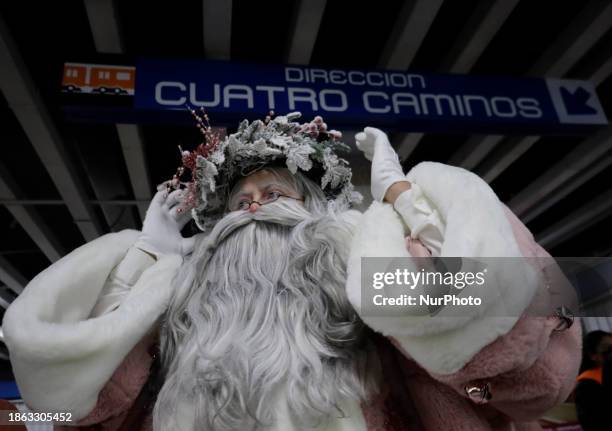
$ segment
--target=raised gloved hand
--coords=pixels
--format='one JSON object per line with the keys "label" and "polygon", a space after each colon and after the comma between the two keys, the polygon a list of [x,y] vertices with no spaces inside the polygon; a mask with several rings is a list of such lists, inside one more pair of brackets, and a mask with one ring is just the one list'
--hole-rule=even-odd
{"label": "raised gloved hand", "polygon": [[190,219],[190,215],[189,211],[178,211],[183,190],[176,190],[168,194],[165,185],[161,184],[148,209],[143,224],[142,232],[134,246],[156,257],[166,254],[177,254],[181,256],[185,256],[193,251],[194,242],[194,238],[184,238],[181,234],[181,230]]}
{"label": "raised gloved hand", "polygon": [[378,201],[383,201],[388,190],[394,183],[401,182],[408,182],[399,162],[398,155],[392,147],[386,134],[382,131],[376,128],[370,127],[366,127],[363,132],[358,133],[355,137],[357,147],[364,152],[365,157],[372,162],[371,175],[371,190],[373,198]]}

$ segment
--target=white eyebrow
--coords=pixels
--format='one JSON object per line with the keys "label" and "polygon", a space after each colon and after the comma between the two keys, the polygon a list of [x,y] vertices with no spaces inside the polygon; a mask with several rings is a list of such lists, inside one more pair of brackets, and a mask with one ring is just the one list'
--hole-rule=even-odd
{"label": "white eyebrow", "polygon": [[[270,189],[268,188],[275,187],[280,189],[286,193],[292,192],[286,186],[281,183],[272,180],[272,181],[264,185],[259,189],[263,191]],[[234,195],[230,198],[230,202],[235,202],[235,200],[244,197],[251,197],[252,193],[247,192],[243,191],[239,191]]]}
{"label": "white eyebrow", "polygon": [[288,191],[286,187],[284,185],[277,182],[271,182],[267,184],[261,189],[263,190],[267,189],[271,187],[277,187],[285,191]]}

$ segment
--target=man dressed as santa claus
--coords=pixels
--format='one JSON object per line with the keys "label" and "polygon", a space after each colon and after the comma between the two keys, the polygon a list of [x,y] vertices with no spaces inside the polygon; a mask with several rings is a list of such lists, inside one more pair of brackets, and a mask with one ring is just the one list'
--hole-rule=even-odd
{"label": "man dressed as santa claus", "polygon": [[[34,411],[71,413],[72,422],[62,426],[109,430],[455,430],[539,429],[534,420],[568,396],[579,366],[579,330],[563,306],[539,317],[526,315],[533,301],[555,296],[555,284],[549,270],[536,264],[517,272],[513,265],[497,267],[487,298],[496,298],[454,319],[439,311],[425,315],[409,310],[392,316],[367,314],[362,303],[362,258],[470,257],[525,258],[549,256],[482,179],[465,170],[437,163],[422,162],[405,175],[384,131],[369,127],[355,136],[357,146],[372,163],[371,189],[374,202],[363,214],[350,207],[361,197],[352,188],[350,166],[338,154],[347,148],[319,117],[309,124],[296,123],[298,112],[251,123],[243,121],[236,132],[223,139],[213,133],[204,118],[197,116],[206,141],[193,152],[182,152],[184,166],[153,198],[141,231],[125,231],[105,235],[73,251],[37,276],[6,312],[3,329],[16,379],[25,402]],[[192,218],[203,232],[189,239],[181,236],[182,227]],[[497,310],[501,305],[520,311],[512,317]],[[180,182],[189,171],[192,180]]]}

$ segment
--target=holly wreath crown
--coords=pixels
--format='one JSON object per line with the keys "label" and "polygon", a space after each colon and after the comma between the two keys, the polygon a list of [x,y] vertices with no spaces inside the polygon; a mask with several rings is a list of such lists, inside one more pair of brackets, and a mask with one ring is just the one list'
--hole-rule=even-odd
{"label": "holly wreath crown", "polygon": [[[186,151],[181,148],[182,165],[168,184],[173,189],[186,189],[179,211],[190,211],[199,229],[206,231],[226,212],[226,203],[233,185],[241,178],[270,165],[279,166],[285,165],[292,174],[302,171],[306,176],[318,183],[331,204],[349,205],[361,202],[362,198],[351,182],[352,174],[348,161],[338,156],[339,152],[350,152],[350,147],[341,141],[342,133],[329,129],[321,117],[317,116],[309,123],[295,122],[301,115],[298,111],[282,116],[274,116],[273,111],[262,120],[240,122],[237,132],[224,138],[210,126],[209,117],[203,109],[198,111],[188,107],[204,140],[194,151]],[[188,181],[181,180],[190,173]]]}

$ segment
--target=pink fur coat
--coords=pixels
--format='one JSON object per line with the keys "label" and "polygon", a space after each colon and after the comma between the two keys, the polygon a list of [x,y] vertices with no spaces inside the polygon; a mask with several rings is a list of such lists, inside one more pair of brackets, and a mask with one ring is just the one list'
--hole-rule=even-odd
{"label": "pink fur coat", "polygon": [[[439,374],[427,370],[413,359],[393,337],[376,337],[379,355],[386,379],[380,395],[361,406],[369,431],[457,430],[475,431],[498,430],[539,430],[536,420],[551,407],[565,400],[572,389],[579,365],[580,339],[580,326],[577,322],[565,331],[553,331],[559,321],[554,317],[521,317],[510,331],[484,346],[460,370],[447,374]],[[152,361],[150,348],[154,340],[150,335],[144,338],[129,353],[100,393],[95,409],[77,424],[85,429],[116,430],[124,420],[147,378]],[[533,236],[511,211],[504,207],[505,214],[512,228],[512,232],[524,256],[550,256],[534,240]],[[487,382],[493,396],[486,404],[477,404],[466,395],[465,388],[475,382]],[[419,240],[406,237],[406,248],[411,256],[429,256],[430,252]],[[150,415],[140,429],[151,429]]]}

